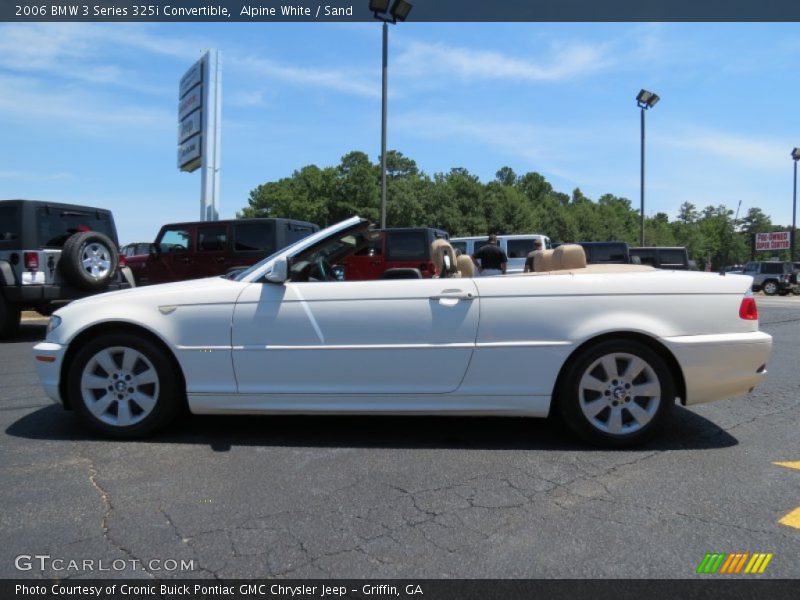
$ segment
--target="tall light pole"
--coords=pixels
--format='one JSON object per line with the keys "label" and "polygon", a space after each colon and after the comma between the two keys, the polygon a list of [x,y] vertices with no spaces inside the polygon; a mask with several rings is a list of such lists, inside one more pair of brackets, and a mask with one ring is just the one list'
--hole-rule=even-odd
{"label": "tall light pole", "polygon": [[793,262],[795,261],[796,251],[796,215],[797,193],[797,169],[798,161],[800,161],[800,147],[796,147],[792,151],[791,155],[794,162],[793,185],[793,198],[792,221],[792,230],[790,242],[790,255]]}
{"label": "tall light pole", "polygon": [[654,107],[660,99],[658,95],[649,91],[642,89],[636,97],[637,103],[641,113],[641,155],[640,178],[640,246],[644,246],[645,214],[645,111],[650,108]]}
{"label": "tall light pole", "polygon": [[370,0],[369,7],[375,18],[383,22],[382,31],[382,110],[381,133],[381,208],[380,225],[382,229],[386,227],[387,186],[386,181],[387,126],[388,64],[388,23],[395,24],[399,21],[405,21],[412,8],[411,4],[404,0],[396,0],[389,9],[390,0]]}

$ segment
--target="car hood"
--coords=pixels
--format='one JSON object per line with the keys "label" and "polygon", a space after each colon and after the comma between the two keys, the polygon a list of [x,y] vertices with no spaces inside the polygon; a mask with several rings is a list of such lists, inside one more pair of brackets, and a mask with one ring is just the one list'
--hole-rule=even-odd
{"label": "car hood", "polygon": [[243,289],[250,284],[219,277],[214,277],[126,289],[91,296],[77,300],[58,310],[55,314],[64,317],[73,312],[92,310],[100,306],[117,305],[121,307],[132,304],[157,306],[164,305],[176,306],[194,304],[211,304],[225,302],[234,302]]}

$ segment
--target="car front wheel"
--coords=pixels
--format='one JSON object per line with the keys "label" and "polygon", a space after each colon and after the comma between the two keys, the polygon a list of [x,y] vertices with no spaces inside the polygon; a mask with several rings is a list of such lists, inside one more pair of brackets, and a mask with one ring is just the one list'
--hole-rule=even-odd
{"label": "car front wheel", "polygon": [[102,335],[86,344],[77,353],[68,370],[68,392],[71,405],[84,423],[102,434],[118,438],[131,438],[145,436],[164,426],[175,417],[181,404],[182,389],[172,368],[172,362],[166,352],[150,340],[128,333]]}
{"label": "car front wheel", "polygon": [[661,356],[644,344],[631,340],[609,340],[587,348],[572,360],[562,380],[558,397],[560,411],[568,425],[583,439],[593,444],[608,447],[625,447],[640,444],[651,438],[666,419],[675,401],[675,385],[669,368]]}

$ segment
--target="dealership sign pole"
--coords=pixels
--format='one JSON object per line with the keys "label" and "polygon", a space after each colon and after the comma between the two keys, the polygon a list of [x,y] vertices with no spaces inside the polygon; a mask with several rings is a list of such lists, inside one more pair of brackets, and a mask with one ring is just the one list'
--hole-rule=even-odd
{"label": "dealership sign pole", "polygon": [[209,50],[182,76],[179,86],[178,167],[181,171],[192,172],[201,168],[201,221],[218,220],[219,210],[219,188],[221,141],[221,68],[219,52],[215,50]]}

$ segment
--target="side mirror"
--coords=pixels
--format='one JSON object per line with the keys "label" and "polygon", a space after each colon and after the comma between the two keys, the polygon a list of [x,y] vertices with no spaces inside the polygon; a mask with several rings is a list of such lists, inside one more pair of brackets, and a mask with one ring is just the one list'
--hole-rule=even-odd
{"label": "side mirror", "polygon": [[154,258],[158,257],[160,253],[160,249],[159,245],[155,244],[150,244],[149,247],[149,255]]}
{"label": "side mirror", "polygon": [[288,264],[286,258],[278,258],[273,261],[271,269],[265,274],[265,278],[268,282],[275,283],[283,283],[287,280],[288,274]]}

